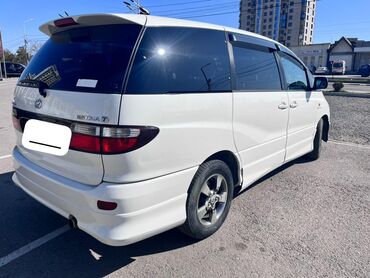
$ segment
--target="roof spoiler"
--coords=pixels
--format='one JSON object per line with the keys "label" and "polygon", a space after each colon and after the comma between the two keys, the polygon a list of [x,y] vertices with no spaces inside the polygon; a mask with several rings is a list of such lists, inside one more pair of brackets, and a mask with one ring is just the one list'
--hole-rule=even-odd
{"label": "roof spoiler", "polygon": [[87,26],[112,25],[110,24],[132,24],[145,25],[147,20],[146,15],[120,14],[93,14],[89,15],[80,15],[61,18],[48,22],[40,26],[39,30],[48,36],[52,35],[59,32],[82,27]]}

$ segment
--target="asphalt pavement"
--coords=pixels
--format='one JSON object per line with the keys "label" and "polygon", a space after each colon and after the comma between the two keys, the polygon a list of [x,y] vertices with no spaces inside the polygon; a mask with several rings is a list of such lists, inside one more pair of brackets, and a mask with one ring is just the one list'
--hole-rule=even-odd
{"label": "asphalt pavement", "polygon": [[194,241],[173,230],[126,247],[110,247],[102,244],[81,231],[66,229],[66,220],[40,204],[14,185],[11,180],[12,170],[11,158],[5,155],[10,155],[14,140],[10,122],[10,102],[15,82],[0,83],[0,214],[2,218],[0,232],[0,277],[102,277],[247,277],[370,277],[370,122],[370,99],[333,96],[327,97],[332,110],[332,124],[329,143],[324,143],[322,157],[313,163],[298,159],[274,171],[235,198],[228,218],[218,233],[202,241]]}

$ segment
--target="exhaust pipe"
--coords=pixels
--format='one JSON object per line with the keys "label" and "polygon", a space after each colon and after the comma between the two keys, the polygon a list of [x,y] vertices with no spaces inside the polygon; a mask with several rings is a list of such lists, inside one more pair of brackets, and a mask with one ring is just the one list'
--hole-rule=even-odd
{"label": "exhaust pipe", "polygon": [[78,223],[76,218],[72,215],[70,215],[68,221],[68,223],[71,229],[79,228],[78,227]]}

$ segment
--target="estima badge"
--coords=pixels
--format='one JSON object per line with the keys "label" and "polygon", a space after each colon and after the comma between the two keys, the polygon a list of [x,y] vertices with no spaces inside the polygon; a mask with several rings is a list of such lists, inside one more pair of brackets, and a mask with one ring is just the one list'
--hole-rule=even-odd
{"label": "estima badge", "polygon": [[41,99],[37,99],[35,102],[35,108],[40,109],[42,108],[42,100]]}

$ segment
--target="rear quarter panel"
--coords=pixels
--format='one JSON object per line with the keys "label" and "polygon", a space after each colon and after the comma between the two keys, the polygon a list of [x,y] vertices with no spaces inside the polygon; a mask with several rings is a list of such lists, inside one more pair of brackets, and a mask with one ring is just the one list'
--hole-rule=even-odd
{"label": "rear quarter panel", "polygon": [[124,154],[103,156],[105,172],[104,181],[125,183],[149,179],[179,171],[199,165],[211,155],[219,151],[228,150],[236,153],[233,137],[232,126],[232,93],[215,93],[193,94],[153,95],[123,95],[119,121],[119,125],[132,125],[155,126],[161,130],[156,138],[148,144],[137,150]]}

